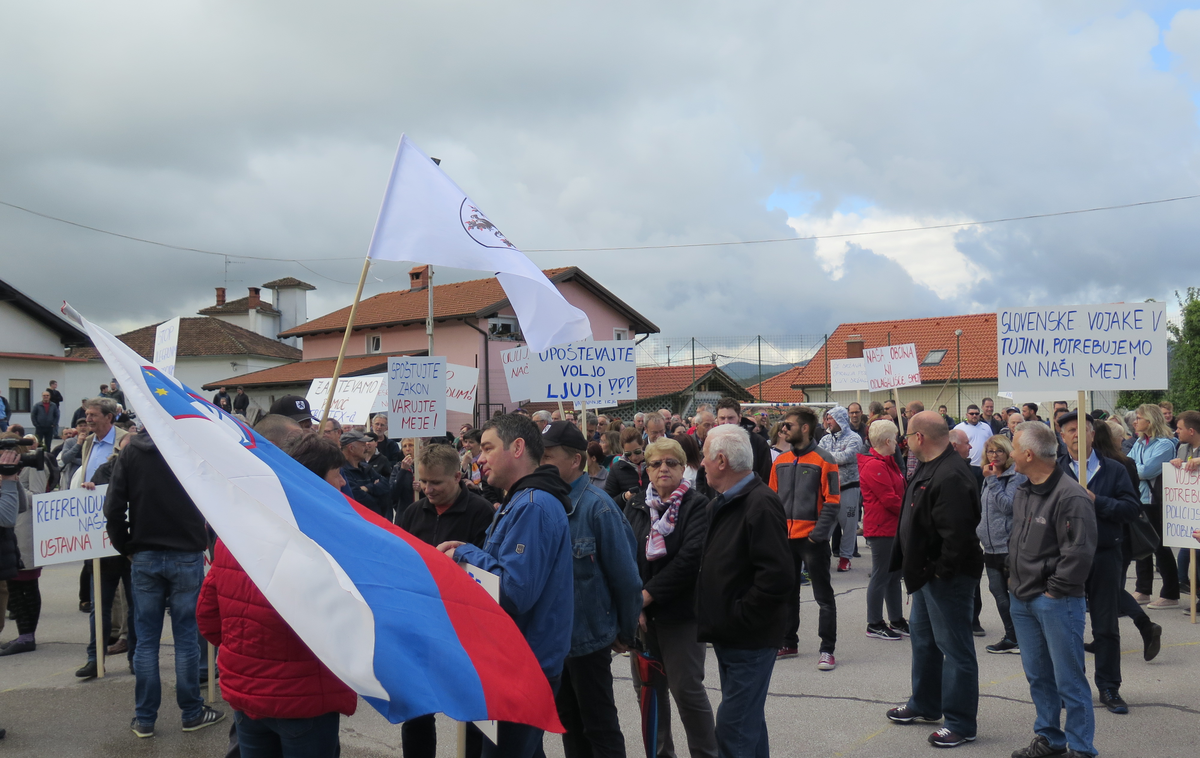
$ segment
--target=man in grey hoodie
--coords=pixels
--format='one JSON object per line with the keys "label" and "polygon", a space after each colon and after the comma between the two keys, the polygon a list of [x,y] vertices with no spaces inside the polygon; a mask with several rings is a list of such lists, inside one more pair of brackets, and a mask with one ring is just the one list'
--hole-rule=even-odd
{"label": "man in grey hoodie", "polygon": [[[1085,590],[1097,544],[1097,525],[1093,496],[1057,466],[1058,440],[1056,434],[1040,421],[1027,421],[1017,425],[1013,446],[1014,467],[1030,479],[1019,487],[1013,503],[1013,527],[1008,544],[1012,619],[1020,644],[1022,662],[1036,710],[1035,737],[1029,746],[1013,753],[1014,758],[1040,758],[1044,756],[1095,756],[1093,741],[1095,725],[1090,686],[1086,678],[1083,645]],[[1065,732],[1060,725],[1060,711],[1066,706]]]}
{"label": "man in grey hoodie", "polygon": [[838,404],[827,411],[825,427],[829,433],[819,441],[819,447],[828,452],[838,466],[841,499],[838,515],[838,523],[841,528],[840,543],[835,543],[833,547],[839,553],[838,572],[849,571],[856,546],[858,519],[862,500],[859,482],[857,458],[858,454],[867,452],[862,439],[851,427],[848,410]]}

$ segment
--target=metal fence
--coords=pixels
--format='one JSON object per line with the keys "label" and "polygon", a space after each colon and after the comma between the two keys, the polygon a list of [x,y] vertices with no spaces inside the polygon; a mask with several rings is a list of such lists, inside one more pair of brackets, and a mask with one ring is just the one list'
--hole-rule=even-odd
{"label": "metal fence", "polygon": [[638,367],[660,366],[664,367],[715,364],[736,381],[744,386],[756,385],[784,371],[806,363],[820,351],[828,335],[811,334],[735,336],[667,336],[655,334],[638,343],[636,355]]}

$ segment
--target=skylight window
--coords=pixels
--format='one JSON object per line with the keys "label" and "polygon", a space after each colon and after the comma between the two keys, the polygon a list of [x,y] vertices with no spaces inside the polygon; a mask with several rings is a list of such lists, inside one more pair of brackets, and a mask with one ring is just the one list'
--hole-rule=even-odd
{"label": "skylight window", "polygon": [[948,351],[944,349],[938,349],[934,350],[930,350],[920,365],[925,366],[935,366],[940,365]]}

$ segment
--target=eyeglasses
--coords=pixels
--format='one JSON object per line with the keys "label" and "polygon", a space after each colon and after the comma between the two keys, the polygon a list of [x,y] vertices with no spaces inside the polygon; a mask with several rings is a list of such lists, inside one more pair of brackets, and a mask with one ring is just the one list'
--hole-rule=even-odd
{"label": "eyeglasses", "polygon": [[986,451],[986,456],[992,456],[1007,455],[1007,452],[1002,450],[990,450]]}
{"label": "eyeglasses", "polygon": [[795,424],[791,422],[782,422],[780,426],[781,430],[790,430],[795,428]]}
{"label": "eyeglasses", "polygon": [[979,412],[970,412],[970,411],[966,414],[969,416],[976,416],[980,415]]}
{"label": "eyeglasses", "polygon": [[673,469],[682,468],[683,464],[673,459],[664,459],[653,461],[647,463],[647,467],[651,469],[658,469],[665,465],[668,468]]}
{"label": "eyeglasses", "polygon": [[626,451],[625,454],[626,457],[639,456],[643,454],[643,449],[639,448],[632,451]]}
{"label": "eyeglasses", "polygon": [[905,439],[906,438],[922,434],[923,433],[917,432],[910,432],[903,435]]}

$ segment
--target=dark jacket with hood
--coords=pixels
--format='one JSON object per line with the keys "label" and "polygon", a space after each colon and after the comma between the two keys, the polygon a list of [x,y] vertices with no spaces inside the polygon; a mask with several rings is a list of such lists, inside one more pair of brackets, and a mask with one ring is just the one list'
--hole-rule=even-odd
{"label": "dark jacket with hood", "polygon": [[978,579],[983,573],[983,554],[976,532],[981,516],[980,494],[968,463],[960,457],[950,444],[936,459],[919,464],[906,489],[890,570],[901,570],[909,594],[915,592],[933,578],[948,579],[958,575],[965,575]]}
{"label": "dark jacket with hood", "polygon": [[771,446],[765,436],[755,430],[755,423],[750,419],[742,417],[739,422],[741,427],[747,431],[750,439],[753,455],[753,462],[752,467],[754,471],[764,483],[769,483],[771,475],[773,459],[771,453]]}
{"label": "dark jacket with hood", "polygon": [[783,645],[786,623],[786,610],[789,594],[795,591],[794,565],[788,541],[783,507],[776,493],[755,475],[729,498],[720,495],[708,505],[709,521],[696,588],[696,611],[699,640],[739,649],[779,648]]}
{"label": "dark jacket with hood", "polygon": [[114,468],[104,506],[108,533],[113,546],[123,555],[152,550],[198,552],[205,550],[208,544],[203,517],[147,433],[136,434],[120,455]]}
{"label": "dark jacket with hood", "polygon": [[667,555],[654,561],[646,560],[646,545],[652,524],[651,513],[643,491],[625,506],[625,514],[632,528],[637,545],[637,561],[644,588],[654,599],[644,610],[648,618],[665,623],[675,623],[695,620],[695,591],[708,523],[708,498],[691,487],[681,500],[674,530],[664,538]]}
{"label": "dark jacket with hood", "polygon": [[623,507],[627,502],[624,496],[625,492],[634,492],[647,486],[645,471],[639,472],[637,467],[623,456],[614,456],[609,467],[609,473],[604,486],[604,492]]}
{"label": "dark jacket with hood", "polygon": [[513,484],[508,497],[496,512],[482,549],[467,544],[456,549],[455,560],[472,564],[500,577],[500,605],[510,615],[525,638],[547,677],[558,676],[571,646],[574,601],[571,539],[567,513],[571,506],[570,489],[554,466],[544,465]]}
{"label": "dark jacket with hood", "polygon": [[425,496],[405,509],[397,525],[427,544],[435,546],[447,541],[460,541],[482,548],[485,542],[487,530],[493,519],[494,511],[492,504],[470,490],[461,484],[459,494],[449,509],[439,515],[435,506]]}

